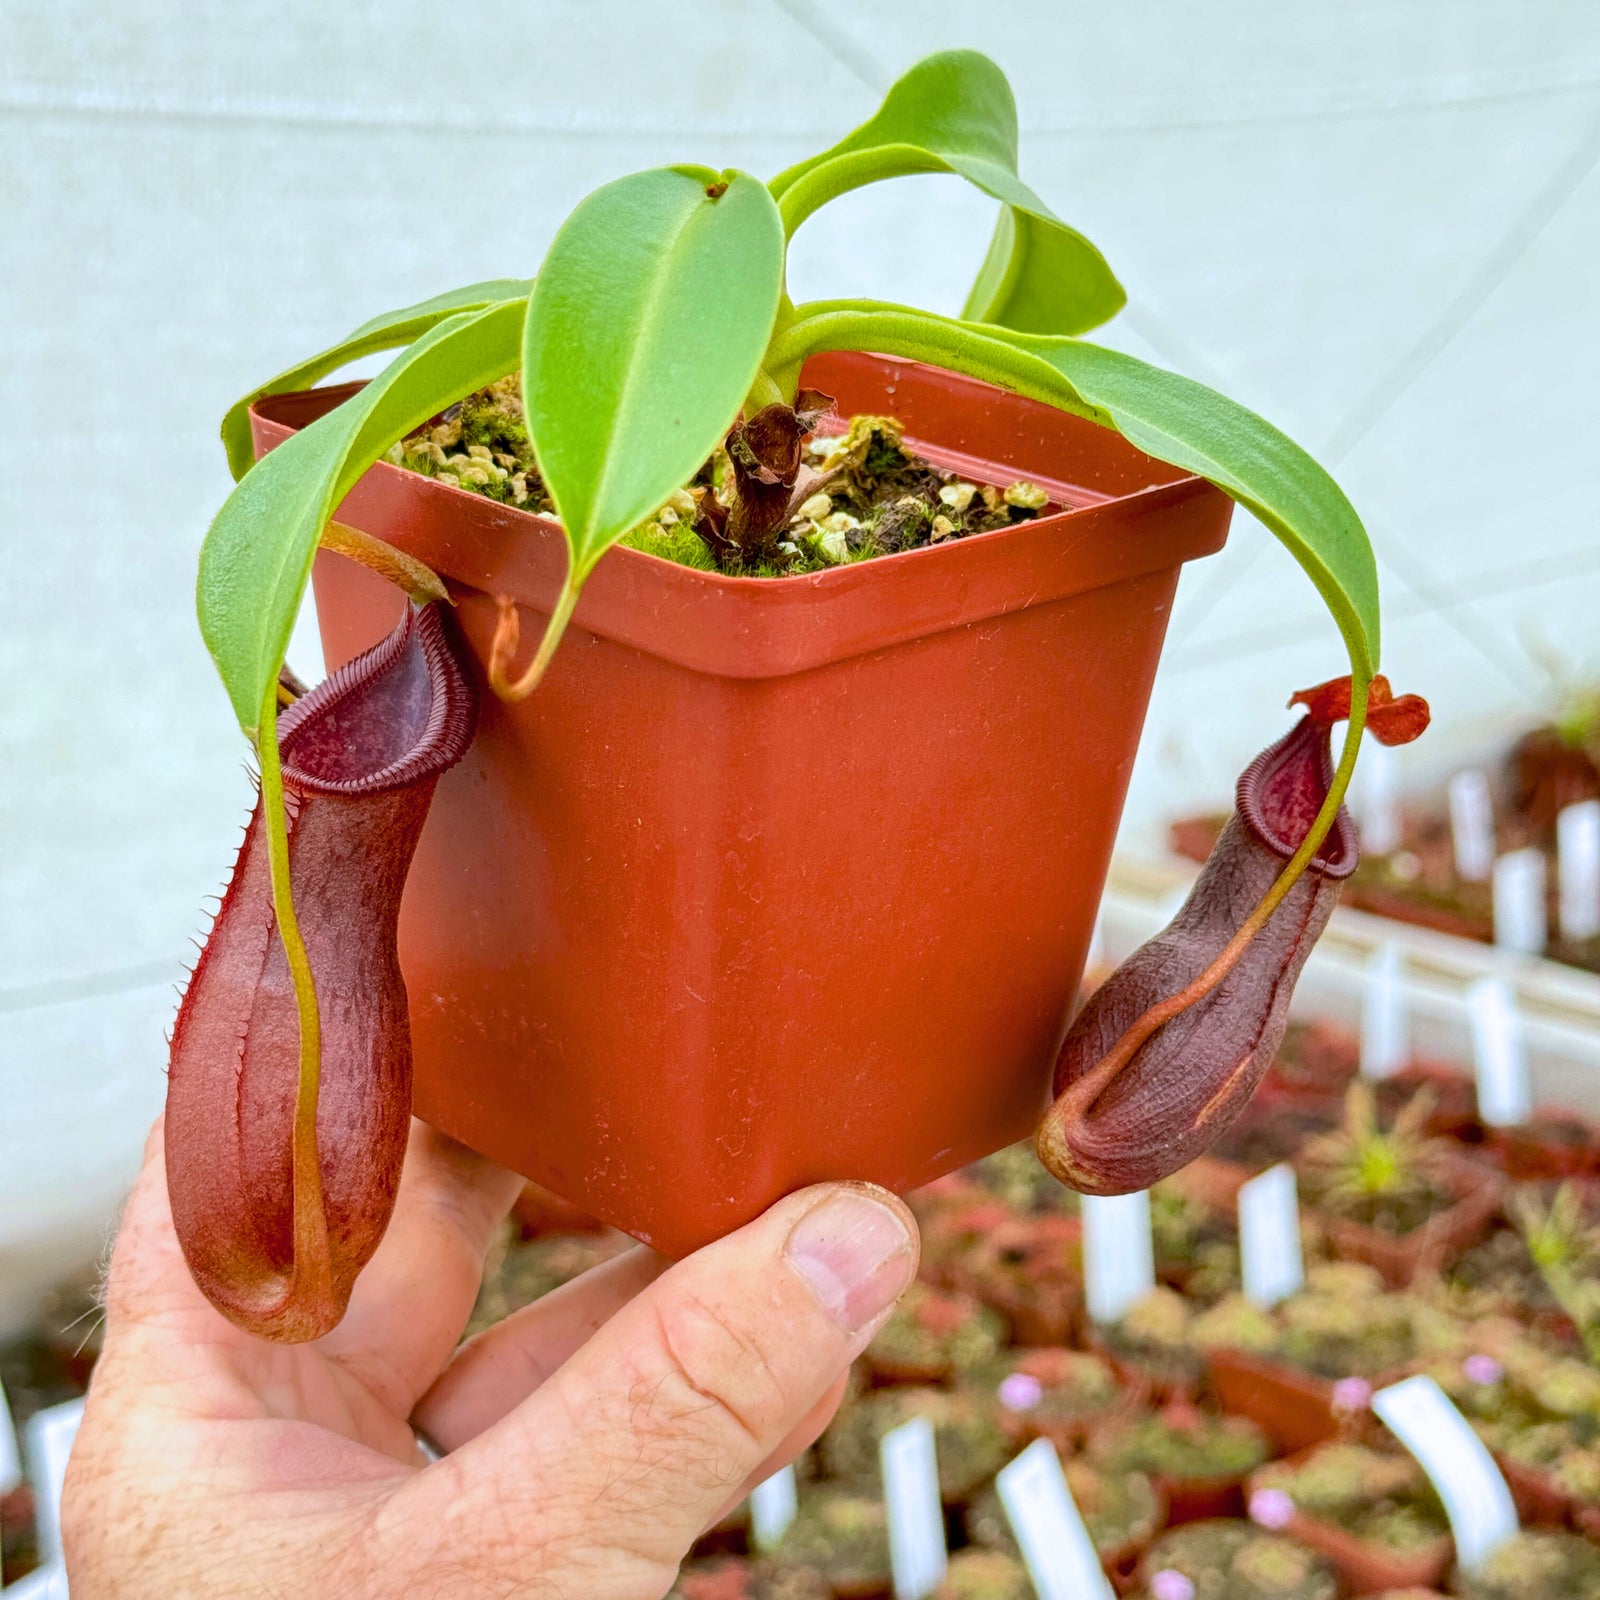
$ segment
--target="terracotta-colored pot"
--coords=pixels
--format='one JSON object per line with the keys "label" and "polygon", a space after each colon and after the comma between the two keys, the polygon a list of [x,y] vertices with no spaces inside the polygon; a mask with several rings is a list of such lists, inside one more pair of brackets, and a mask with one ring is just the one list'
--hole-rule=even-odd
{"label": "terracotta-colored pot", "polygon": [[1072,1343],[1083,1320],[1082,1227],[1079,1217],[1062,1215],[1012,1216],[992,1227],[959,1258],[950,1260],[945,1270],[972,1294],[1006,1317],[1014,1344],[1032,1347],[1050,1347]]}
{"label": "terracotta-colored pot", "polygon": [[1593,1175],[1600,1167],[1600,1127],[1577,1113],[1545,1110],[1524,1125],[1488,1128],[1486,1138],[1487,1153],[1514,1182],[1532,1182]]}
{"label": "terracotta-colored pot", "polygon": [[[902,1192],[1030,1133],[1041,1114],[1086,950],[1181,563],[1221,548],[1231,505],[1215,488],[1145,456],[1106,430],[976,381],[918,365],[853,354],[817,358],[804,381],[836,397],[840,414],[893,412],[922,453],[992,484],[1032,479],[1068,510],[996,532],[792,579],[742,579],[690,569],[619,546],[590,576],[568,635],[537,693],[512,706],[485,692],[475,745],[440,785],[406,888],[399,936],[415,1043],[415,1111],[442,1130],[668,1253],[683,1253],[748,1220],[785,1191],[823,1178],[869,1178]],[[350,492],[339,518],[421,558],[450,581],[460,632],[480,663],[488,654],[498,594],[519,602],[524,641],[541,634],[567,562],[557,524],[381,463]],[[327,665],[331,669],[392,628],[401,597],[367,570],[324,552],[314,574]],[[251,415],[261,451],[354,392],[346,386],[260,401]]]}
{"label": "terracotta-colored pot", "polygon": [[[1151,1398],[1149,1386],[1137,1375],[1131,1377],[1110,1364],[1119,1382],[1118,1393],[1103,1406],[1068,1418],[1053,1414],[1046,1409],[1011,1409],[1001,1400],[995,1408],[995,1419],[1008,1438],[1019,1448],[1041,1437],[1049,1440],[1063,1458],[1074,1456],[1095,1433],[1112,1430],[1146,1406]],[[1085,1352],[1058,1347],[1039,1346],[1020,1352],[1011,1370],[1038,1378],[1047,1389],[1058,1383],[1062,1367],[1082,1358]]]}
{"label": "terracotta-colored pot", "polygon": [[[1424,1548],[1401,1554],[1360,1538],[1336,1524],[1316,1517],[1297,1507],[1282,1531],[1319,1552],[1337,1567],[1352,1594],[1365,1595],[1391,1590],[1427,1589],[1443,1581],[1455,1553],[1452,1539],[1446,1534]],[[1250,1478],[1247,1492],[1253,1496],[1263,1468]],[[1297,1457],[1311,1453],[1298,1451]]]}
{"label": "terracotta-colored pot", "polygon": [[1171,1527],[1218,1518],[1231,1518],[1243,1516],[1245,1509],[1244,1477],[1238,1475],[1192,1478],[1169,1477],[1157,1474],[1153,1481],[1167,1503],[1166,1526]]}
{"label": "terracotta-colored pot", "polygon": [[1175,1403],[1193,1404],[1198,1398],[1206,1370],[1203,1355],[1187,1346],[1174,1346],[1169,1352],[1154,1346],[1137,1350],[1115,1345],[1105,1329],[1086,1320],[1082,1341],[1085,1348],[1108,1362],[1126,1389],[1146,1394],[1151,1403],[1159,1406]]}
{"label": "terracotta-colored pot", "polygon": [[1578,1508],[1567,1490],[1548,1471],[1504,1455],[1496,1451],[1495,1459],[1511,1492],[1519,1515],[1524,1522],[1548,1525],[1562,1525],[1576,1518]]}
{"label": "terracotta-colored pot", "polygon": [[1313,1213],[1336,1254],[1347,1260],[1363,1262],[1378,1270],[1390,1288],[1405,1288],[1421,1274],[1441,1271],[1458,1254],[1485,1234],[1500,1204],[1502,1186],[1496,1175],[1471,1161],[1460,1159],[1451,1162],[1446,1181],[1457,1197],[1455,1203],[1405,1235],[1396,1235],[1369,1225],[1313,1208]]}
{"label": "terracotta-colored pot", "polygon": [[1264,1431],[1281,1453],[1292,1454],[1339,1437],[1347,1426],[1334,1407],[1334,1382],[1302,1371],[1267,1357],[1232,1349],[1216,1349],[1206,1354],[1211,1385],[1225,1411],[1245,1416]]}
{"label": "terracotta-colored pot", "polygon": [[1481,1144],[1485,1130],[1477,1115],[1476,1090],[1473,1080],[1456,1067],[1445,1063],[1418,1059],[1391,1076],[1378,1081],[1374,1086],[1378,1110],[1382,1118],[1389,1121],[1422,1089],[1426,1088],[1434,1099],[1434,1106],[1425,1124],[1425,1131],[1436,1136],[1451,1138],[1469,1147]]}

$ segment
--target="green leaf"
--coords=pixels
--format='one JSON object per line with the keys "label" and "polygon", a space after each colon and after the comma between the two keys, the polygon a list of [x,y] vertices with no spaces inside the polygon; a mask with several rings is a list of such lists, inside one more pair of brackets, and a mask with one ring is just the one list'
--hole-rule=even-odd
{"label": "green leaf", "polygon": [[312,386],[332,372],[370,353],[407,346],[433,326],[460,312],[527,296],[532,281],[505,279],[473,284],[374,318],[360,326],[338,344],[285,370],[232,405],[224,418],[221,431],[233,477],[240,480],[254,463],[248,413],[250,406],[264,395],[289,392]]}
{"label": "green leaf", "polygon": [[1147,453],[1212,481],[1261,520],[1287,548],[1314,583],[1342,632],[1355,676],[1367,680],[1379,659],[1380,621],[1376,562],[1363,524],[1338,485],[1303,449],[1261,417],[1199,383],[1082,340],[1044,337],[990,325],[962,323],[903,307],[864,301],[803,304],[772,350],[773,369],[794,372],[807,355],[828,349],[859,349],[918,359],[985,379],[1111,427]]}
{"label": "green leaf", "polygon": [[322,530],[354,483],[393,444],[445,407],[516,369],[525,306],[518,297],[479,310],[458,313],[431,327],[361,391],[269,452],[237,485],[212,524],[201,552],[196,595],[200,627],[242,727],[254,739],[263,704],[280,668]]}
{"label": "green leaf", "polygon": [[523,348],[524,400],[540,469],[568,534],[574,582],[581,582],[604,550],[692,477],[730,427],[761,368],[776,316],[783,280],[784,236],[776,206],[764,185],[745,174],[679,166],[642,172],[606,185],[585,199],[557,234],[529,297]]}
{"label": "green leaf", "polygon": [[891,87],[878,113],[828,150],[779,174],[771,183],[790,233],[821,204],[863,184],[912,173],[945,171],[958,174],[1003,204],[987,259],[967,303],[965,316],[1035,332],[1076,335],[1104,323],[1125,304],[1125,293],[1096,246],[1057,218],[1017,173],[1017,116],[1011,89],[1000,67],[977,51],[959,50],[933,54],[914,66]]}
{"label": "green leaf", "polygon": [[1367,677],[1377,668],[1381,628],[1377,568],[1370,541],[1360,518],[1338,484],[1305,450],[1260,416],[1202,384],[1116,351],[1077,340],[1028,339],[997,328],[991,332],[1035,353],[1060,372],[1082,399],[1106,415],[1114,429],[1147,453],[1209,480],[1251,511],[1283,543],[1312,580],[1342,630],[1355,674]]}
{"label": "green leaf", "polygon": [[1085,333],[1107,321],[1123,307],[1127,296],[1096,248],[1075,231],[1019,208],[1001,208],[988,253],[963,307],[963,320],[991,323],[1020,331],[1056,335]]}

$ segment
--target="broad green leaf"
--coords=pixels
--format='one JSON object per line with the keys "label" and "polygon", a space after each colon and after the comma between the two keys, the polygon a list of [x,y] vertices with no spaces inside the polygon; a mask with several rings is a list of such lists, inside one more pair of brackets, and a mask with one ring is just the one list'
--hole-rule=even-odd
{"label": "broad green leaf", "polygon": [[524,400],[539,467],[568,534],[574,581],[581,582],[604,550],[692,477],[731,425],[758,374],[774,325],[783,279],[784,237],[776,206],[764,185],[745,174],[680,167],[649,170],[614,182],[589,195],[557,233],[529,298],[523,350]]}
{"label": "broad green leaf", "polygon": [[389,447],[446,406],[516,369],[525,302],[517,297],[479,310],[458,313],[431,327],[361,391],[269,452],[237,485],[212,524],[201,552],[196,598],[200,627],[243,729],[253,738],[267,691],[276,679],[322,531],[353,484]]}
{"label": "broad green leaf", "polygon": [[1118,432],[1148,454],[1205,478],[1250,510],[1288,549],[1314,583],[1344,634],[1355,673],[1367,677],[1377,668],[1381,629],[1377,568],[1370,541],[1361,520],[1338,484],[1305,450],[1260,416],[1200,383],[1150,365],[1124,353],[1076,340],[1026,338],[1000,328],[987,332],[1037,354],[1063,375],[1082,399],[1105,415]]}
{"label": "broad green leaf", "polygon": [[1149,454],[1212,481],[1261,520],[1293,555],[1321,594],[1344,637],[1354,674],[1365,679],[1377,668],[1381,624],[1376,563],[1365,529],[1340,487],[1305,451],[1264,419],[1197,382],[1081,340],[1043,337],[985,324],[961,323],[904,307],[857,301],[804,304],[773,350],[774,369],[792,373],[807,354],[829,349],[861,349],[924,360],[997,383],[1109,426]]}
{"label": "broad green leaf", "polygon": [[1055,335],[1083,333],[1101,325],[1121,309],[1127,297],[1097,250],[1075,231],[1019,208],[1005,206],[999,212],[988,253],[963,307],[963,320],[992,323],[1020,331]]}
{"label": "broad green leaf", "polygon": [[829,199],[867,183],[911,173],[944,171],[958,174],[1004,204],[987,259],[967,303],[966,316],[1035,332],[1075,335],[1100,325],[1121,309],[1127,296],[1093,243],[1059,220],[1017,173],[1017,116],[1011,89],[1000,67],[978,52],[958,49],[929,56],[894,83],[876,115],[828,150],[777,175],[769,186],[779,199],[788,231]]}
{"label": "broad green leaf", "polygon": [[237,481],[252,467],[253,455],[248,413],[250,406],[262,396],[308,388],[343,366],[377,351],[406,346],[437,324],[458,313],[505,301],[525,298],[531,287],[531,281],[506,279],[474,284],[374,318],[360,326],[338,344],[285,370],[235,403],[228,411],[220,428],[231,471]]}

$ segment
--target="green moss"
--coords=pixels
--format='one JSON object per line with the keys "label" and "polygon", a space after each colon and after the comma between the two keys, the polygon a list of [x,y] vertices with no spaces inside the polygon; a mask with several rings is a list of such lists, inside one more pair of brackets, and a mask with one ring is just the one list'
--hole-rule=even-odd
{"label": "green moss", "polygon": [[816,1569],[841,1589],[851,1587],[870,1589],[875,1583],[887,1587],[891,1572],[886,1511],[880,1498],[826,1490],[803,1497],[797,1516],[773,1553],[782,1564]]}
{"label": "green moss", "polygon": [[915,1281],[872,1342],[867,1355],[868,1363],[878,1372],[892,1377],[909,1373],[927,1381],[948,1381],[992,1360],[1005,1340],[1005,1323],[997,1313],[966,1295],[941,1291]]}
{"label": "green moss", "polygon": [[1396,1451],[1381,1451],[1350,1443],[1333,1443],[1320,1448],[1295,1466],[1279,1462],[1263,1468],[1251,1482],[1286,1492],[1298,1508],[1321,1521],[1331,1523],[1361,1539],[1401,1554],[1432,1546],[1449,1533],[1447,1521],[1431,1485],[1413,1458]]}
{"label": "green moss", "polygon": [[[689,531],[694,506],[680,490],[679,521],[652,519],[619,541],[653,557],[700,570],[720,570],[757,578],[804,575],[1026,520],[1048,509],[1029,485],[1015,484],[1007,490],[961,483],[956,476],[914,456],[901,446],[900,424],[892,418],[857,416],[845,437],[813,441],[807,448],[807,469],[833,474],[814,496],[818,510],[791,518],[776,555],[745,565],[721,566],[706,545]],[[450,486],[542,515],[554,516],[554,506],[540,478],[522,407],[519,375],[513,375],[452,405],[439,419],[390,449],[390,462]],[[731,473],[725,450],[719,447],[687,487],[726,496]],[[959,507],[939,498],[941,489],[955,485]]]}
{"label": "green moss", "polygon": [[1334,1600],[1341,1590],[1336,1574],[1322,1558],[1289,1538],[1263,1533],[1244,1521],[1218,1520],[1190,1524],[1165,1534],[1147,1551],[1143,1567],[1152,1574],[1164,1570],[1179,1571],[1193,1583],[1197,1600]]}
{"label": "green moss", "polygon": [[647,522],[630,531],[618,542],[629,547],[671,562],[700,570],[717,571],[717,563],[704,541],[681,521],[670,527],[663,527],[659,522]]}
{"label": "green moss", "polygon": [[989,1403],[972,1392],[906,1386],[872,1392],[838,1415],[820,1439],[820,1454],[828,1475],[864,1493],[878,1488],[880,1481],[879,1441],[888,1432],[917,1416],[927,1417],[934,1427],[941,1492],[947,1502],[961,1502],[1003,1467],[1010,1453],[1009,1443],[993,1419]]}
{"label": "green moss", "polygon": [[968,1549],[951,1557],[946,1579],[934,1593],[932,1600],[1034,1600],[1035,1590],[1023,1564],[1013,1556],[996,1551]]}
{"label": "green moss", "polygon": [[1542,1530],[1521,1533],[1490,1555],[1476,1574],[1457,1574],[1453,1591],[1469,1600],[1577,1600],[1600,1595],[1600,1548],[1575,1534]]}
{"label": "green moss", "polygon": [[1264,1462],[1271,1452],[1267,1439],[1256,1426],[1245,1418],[1194,1413],[1181,1415],[1149,1414],[1092,1441],[1089,1453],[1096,1464],[1114,1470],[1137,1471],[1155,1476],[1181,1479],[1242,1478]]}

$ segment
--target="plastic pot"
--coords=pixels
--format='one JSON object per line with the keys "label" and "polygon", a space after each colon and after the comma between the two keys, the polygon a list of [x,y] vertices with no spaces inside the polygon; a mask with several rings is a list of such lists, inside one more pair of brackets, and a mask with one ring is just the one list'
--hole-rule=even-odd
{"label": "plastic pot", "polygon": [[1320,1210],[1314,1212],[1325,1235],[1339,1258],[1368,1264],[1377,1270],[1390,1288],[1405,1288],[1421,1275],[1441,1271],[1461,1252],[1485,1234],[1500,1204],[1502,1187],[1497,1175],[1463,1158],[1451,1162],[1445,1181],[1456,1197],[1454,1204],[1406,1234],[1397,1235],[1369,1225]]}
{"label": "plastic pot", "polygon": [[1523,1125],[1488,1128],[1485,1141],[1489,1155],[1513,1182],[1533,1182],[1594,1175],[1600,1168],[1600,1127],[1576,1112],[1543,1110]]}
{"label": "plastic pot", "polygon": [[[414,1035],[416,1113],[451,1135],[658,1248],[681,1254],[737,1226],[797,1185],[851,1176],[905,1191],[1030,1133],[1040,1115],[1086,951],[1181,563],[1221,548],[1232,506],[1215,488],[1145,456],[1108,431],[982,383],[919,365],[851,354],[816,359],[804,381],[837,397],[840,414],[891,412],[925,455],[994,485],[1028,477],[1067,510],[1015,527],[818,574],[763,581],[697,571],[619,547],[599,563],[541,688],[514,706],[485,693],[475,746],[441,784],[406,887],[399,938]],[[525,641],[540,636],[567,559],[557,524],[382,463],[351,490],[339,518],[424,560],[451,583],[460,633],[481,663],[494,630],[496,594],[517,600]],[[401,597],[367,570],[324,552],[314,571],[318,614],[330,670],[392,628]],[[354,392],[349,386],[262,400],[251,413],[260,452]]]}
{"label": "plastic pot", "polygon": [[[1394,1590],[1426,1590],[1442,1582],[1450,1567],[1454,1553],[1453,1541],[1447,1533],[1423,1548],[1402,1554],[1361,1538],[1335,1523],[1315,1516],[1297,1506],[1281,1531],[1314,1549],[1336,1566],[1352,1594],[1365,1595]],[[1258,1471],[1249,1481],[1248,1493],[1253,1496],[1262,1472]],[[1313,1451],[1302,1451],[1285,1464],[1294,1465]]]}
{"label": "plastic pot", "polygon": [[1206,1355],[1211,1385],[1225,1411],[1242,1415],[1255,1422],[1282,1454],[1293,1454],[1341,1436],[1345,1425],[1334,1405],[1334,1383],[1264,1356],[1233,1349],[1215,1349]]}

